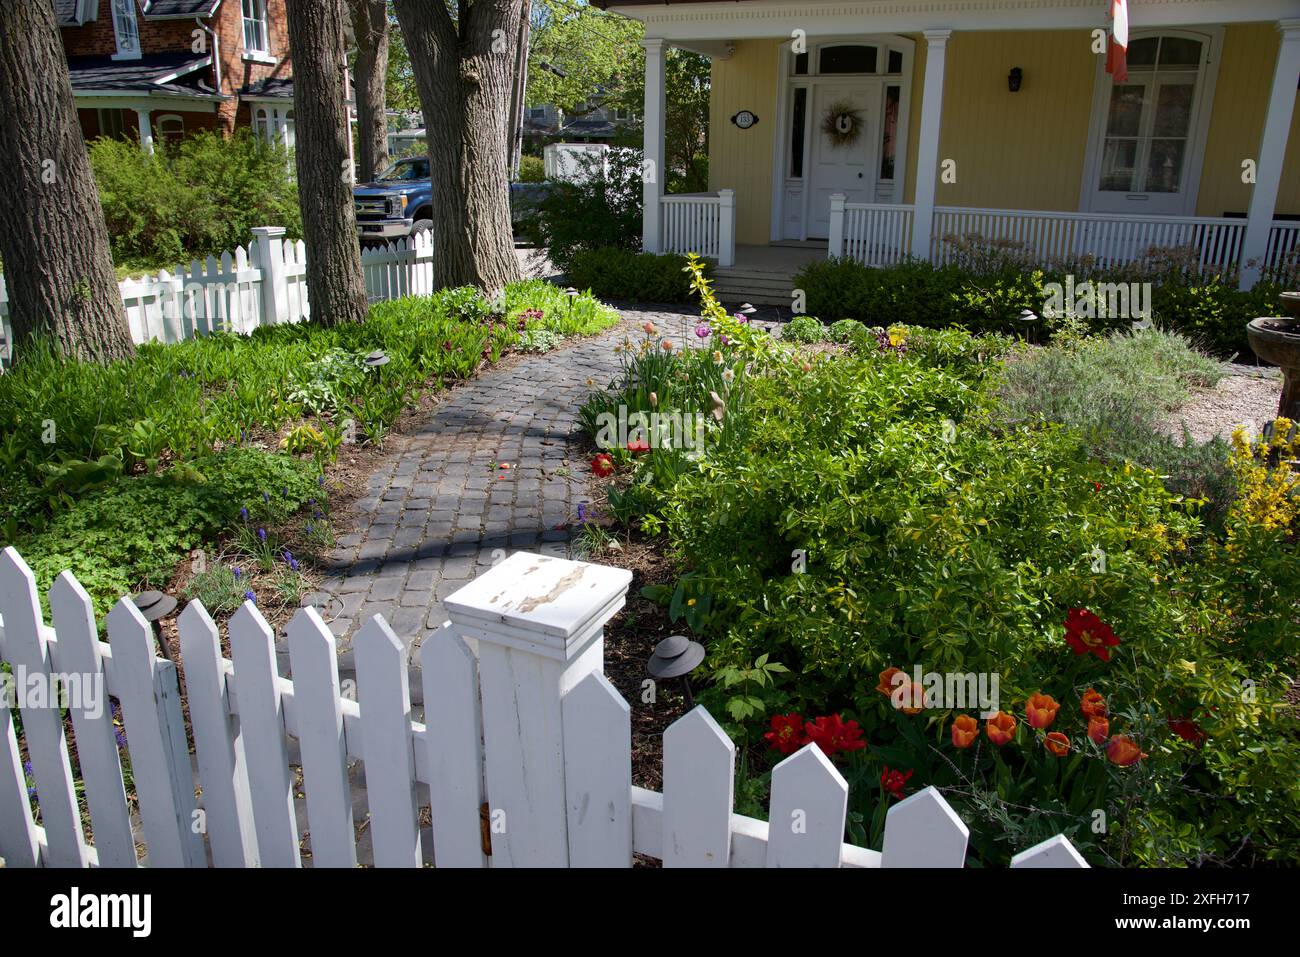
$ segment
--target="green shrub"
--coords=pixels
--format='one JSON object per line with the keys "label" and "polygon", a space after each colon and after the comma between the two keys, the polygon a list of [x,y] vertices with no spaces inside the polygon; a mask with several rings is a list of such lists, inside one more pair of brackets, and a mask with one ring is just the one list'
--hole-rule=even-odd
{"label": "green shrub", "polygon": [[840,344],[848,343],[861,336],[865,328],[861,322],[853,319],[842,319],[831,324],[828,331],[828,340]]}
{"label": "green shrub", "polygon": [[801,343],[813,343],[822,341],[827,338],[827,331],[819,319],[811,316],[801,315],[794,317],[783,325],[780,336],[784,340]]}
{"label": "green shrub", "polygon": [[575,259],[580,252],[610,248],[632,251],[640,250],[642,231],[642,182],[639,161],[628,151],[611,151],[606,169],[598,160],[590,159],[583,165],[581,182],[557,182],[538,206],[538,214],[525,228],[529,239],[548,250],[549,257],[562,271],[572,274]]}
{"label": "green shrub", "polygon": [[529,155],[522,155],[520,161],[518,181],[532,183],[545,181],[544,161],[542,157]]}
{"label": "green shrub", "polygon": [[689,279],[684,270],[687,258],[674,254],[645,254],[617,248],[582,250],[573,256],[568,271],[569,281],[578,288],[589,290],[593,295],[604,298],[647,303],[675,303],[688,301],[690,297]]}
{"label": "green shrub", "polygon": [[132,143],[102,137],[91,144],[90,153],[115,260],[120,264],[137,263],[147,266],[180,265],[249,243],[253,226],[283,225],[292,239],[300,236],[301,220],[289,156],[281,146],[262,141],[243,128],[230,138],[207,131],[193,133],[175,144],[160,142],[149,155]]}

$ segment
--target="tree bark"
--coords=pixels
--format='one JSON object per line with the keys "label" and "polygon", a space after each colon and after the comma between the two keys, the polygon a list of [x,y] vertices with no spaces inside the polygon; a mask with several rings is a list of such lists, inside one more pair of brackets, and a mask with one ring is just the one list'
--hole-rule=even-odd
{"label": "tree bark", "polygon": [[358,164],[360,181],[369,182],[388,165],[386,109],[386,77],[388,65],[389,28],[386,0],[349,0],[357,51],[354,75],[354,82],[358,120]]}
{"label": "tree bark", "polygon": [[523,2],[519,0],[459,0],[457,17],[453,19],[444,0],[396,0],[396,10],[409,53],[425,118],[432,179],[435,276],[438,286],[475,285],[493,297],[520,275],[514,247],[509,202],[509,140],[503,119],[509,115]]}
{"label": "tree bark", "polygon": [[294,75],[295,153],[299,196],[307,258],[307,283],[312,321],[329,326],[366,319],[368,308],[363,279],[352,189],[353,171],[348,148],[350,134],[344,90],[346,64],[344,0],[287,0],[287,21]]}
{"label": "tree bark", "polygon": [[0,255],[10,298],[9,307],[17,362],[22,360],[23,344],[35,338],[49,339],[63,356],[101,362],[133,356],[135,350],[116,278],[99,196],[78,119],[52,0],[0,3],[0,169]]}

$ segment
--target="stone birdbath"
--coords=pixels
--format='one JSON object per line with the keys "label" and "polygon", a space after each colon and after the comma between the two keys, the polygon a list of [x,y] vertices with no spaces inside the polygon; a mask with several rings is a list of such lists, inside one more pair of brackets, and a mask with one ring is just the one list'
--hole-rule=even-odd
{"label": "stone birdbath", "polygon": [[1280,298],[1284,316],[1256,318],[1248,324],[1247,333],[1251,348],[1260,359],[1275,364],[1282,369],[1284,381],[1277,415],[1300,422],[1300,292],[1284,292]]}

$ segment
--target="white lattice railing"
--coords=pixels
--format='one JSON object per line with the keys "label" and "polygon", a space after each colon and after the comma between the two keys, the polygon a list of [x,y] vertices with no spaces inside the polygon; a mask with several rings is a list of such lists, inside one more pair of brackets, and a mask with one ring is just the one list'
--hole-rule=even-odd
{"label": "white lattice railing", "polygon": [[714,193],[679,194],[662,196],[662,248],[664,252],[679,253],[693,253],[717,260],[719,265],[725,267],[735,264],[735,203],[733,190],[725,189]]}
{"label": "white lattice railing", "polygon": [[1281,264],[1285,258],[1300,246],[1300,221],[1279,221],[1274,222],[1271,229],[1267,249],[1262,266],[1266,268],[1272,268]]}

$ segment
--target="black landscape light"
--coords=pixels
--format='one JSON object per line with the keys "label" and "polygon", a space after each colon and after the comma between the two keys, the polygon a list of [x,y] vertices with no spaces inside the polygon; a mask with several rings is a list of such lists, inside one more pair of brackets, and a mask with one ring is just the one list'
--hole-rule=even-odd
{"label": "black landscape light", "polygon": [[390,357],[382,350],[377,349],[368,354],[362,362],[369,368],[378,368],[390,363]]}
{"label": "black landscape light", "polygon": [[1035,342],[1034,331],[1039,316],[1031,310],[1027,308],[1022,310],[1018,317],[1019,321],[1024,324],[1026,341],[1031,342]]}
{"label": "black landscape light", "polygon": [[161,620],[171,614],[177,608],[177,599],[156,590],[148,590],[133,596],[133,602],[142,615],[149,621],[164,657],[175,663],[167,644],[162,635]]}
{"label": "black landscape light", "polygon": [[1009,92],[1014,93],[1020,92],[1023,82],[1023,70],[1019,67],[1013,67],[1008,74],[1008,86]]}
{"label": "black landscape light", "polygon": [[701,644],[681,635],[671,635],[658,643],[647,665],[647,671],[654,679],[682,677],[688,708],[693,709],[695,705],[688,675],[701,664],[705,655],[705,649]]}

